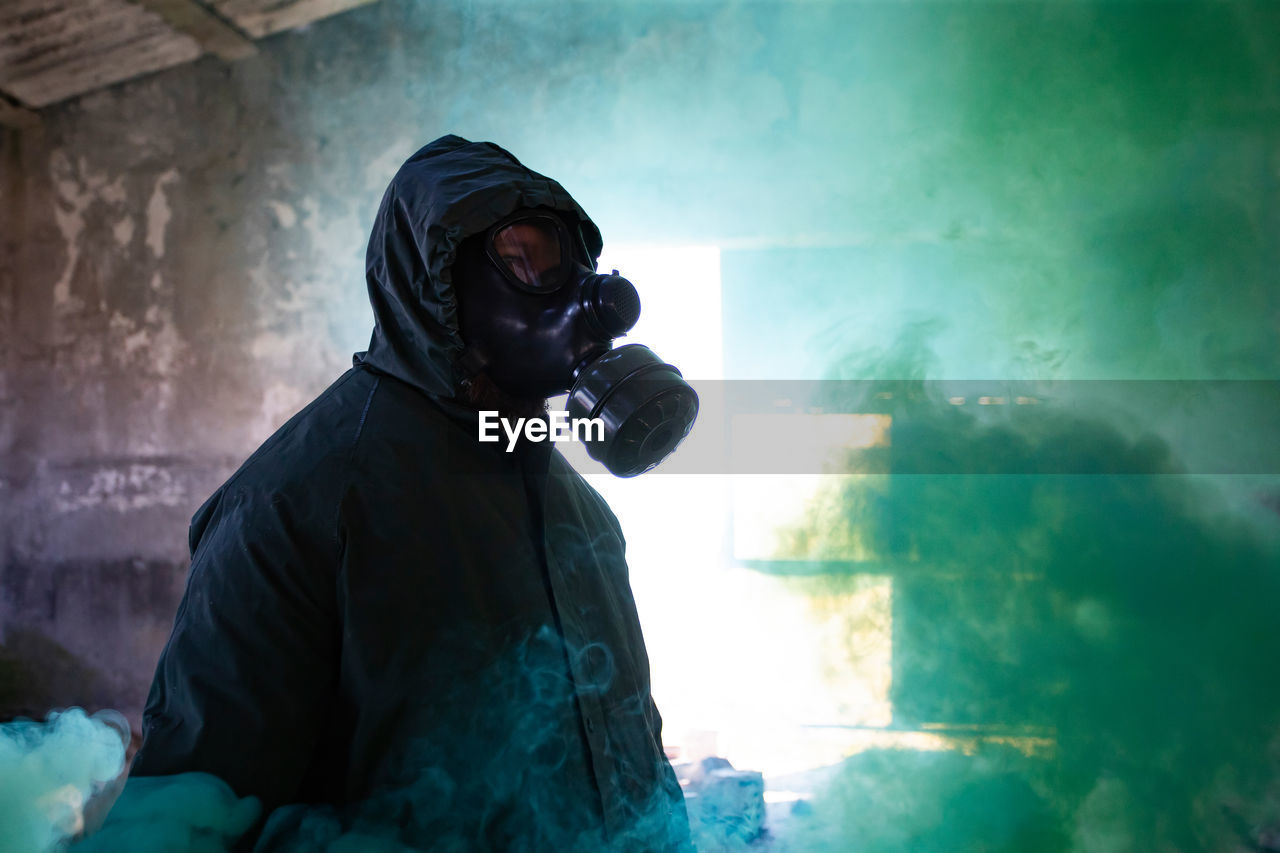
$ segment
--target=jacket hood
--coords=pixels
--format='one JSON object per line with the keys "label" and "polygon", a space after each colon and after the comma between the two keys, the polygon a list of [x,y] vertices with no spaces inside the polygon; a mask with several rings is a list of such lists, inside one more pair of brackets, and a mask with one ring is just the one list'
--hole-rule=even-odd
{"label": "jacket hood", "polygon": [[434,398],[454,398],[460,377],[455,365],[465,346],[459,334],[451,268],[461,241],[521,208],[551,208],[577,218],[593,266],[603,248],[599,229],[558,182],[524,167],[513,155],[491,142],[472,142],[450,134],[425,145],[402,165],[385,192],[373,226],[366,257],[366,283],[376,322],[368,350],[354,355],[354,360],[413,385]]}

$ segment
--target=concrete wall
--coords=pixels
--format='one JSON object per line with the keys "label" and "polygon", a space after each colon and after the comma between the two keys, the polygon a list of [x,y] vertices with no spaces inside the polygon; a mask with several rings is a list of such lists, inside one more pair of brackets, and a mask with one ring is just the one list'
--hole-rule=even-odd
{"label": "concrete wall", "polygon": [[[838,344],[887,341],[907,324],[940,317],[950,330],[938,349],[952,375],[1274,377],[1280,369],[1275,269],[1280,268],[1280,7],[1267,3],[753,3],[549,3],[384,1],[260,43],[260,55],[231,66],[209,58],[44,111],[45,129],[0,136],[2,259],[0,274],[0,613],[10,705],[39,713],[52,704],[115,705],[136,717],[183,584],[189,515],[254,446],[347,366],[371,328],[361,269],[367,230],[386,181],[413,149],[445,132],[495,140],[567,186],[599,221],[608,242],[714,243],[726,247],[726,341],[752,353],[793,351],[806,335],[833,330]],[[800,303],[824,320],[773,340],[779,309]],[[773,375],[774,357],[729,375]],[[822,364],[798,359],[794,370],[821,376]]]}

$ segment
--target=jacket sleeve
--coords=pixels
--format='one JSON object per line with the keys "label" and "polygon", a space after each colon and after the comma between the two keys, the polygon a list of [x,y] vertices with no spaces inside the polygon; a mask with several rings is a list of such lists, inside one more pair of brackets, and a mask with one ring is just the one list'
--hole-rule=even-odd
{"label": "jacket sleeve", "polygon": [[266,810],[299,798],[320,741],[336,687],[339,631],[334,577],[338,542],[323,531],[323,511],[300,500],[245,488],[227,488],[205,512],[186,588],[171,635],[161,656],[144,715],[144,740],[131,770],[131,776],[154,776],[199,771],[224,779],[239,796],[259,796]]}

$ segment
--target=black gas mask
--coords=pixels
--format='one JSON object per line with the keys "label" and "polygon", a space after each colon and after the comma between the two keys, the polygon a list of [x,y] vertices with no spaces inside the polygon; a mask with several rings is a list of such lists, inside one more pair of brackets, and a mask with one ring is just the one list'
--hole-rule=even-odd
{"label": "black gas mask", "polygon": [[651,469],[674,450],[691,428],[698,410],[698,397],[675,367],[665,363],[647,347],[634,344],[612,349],[613,341],[635,326],[641,312],[636,288],[616,271],[604,276],[592,270],[576,221],[571,226],[555,210],[521,210],[461,242],[452,269],[462,339],[467,346],[458,364],[465,377],[482,370],[506,394],[539,400],[567,392],[569,417],[599,419],[604,423],[604,439],[586,441],[588,453],[616,475],[629,478]]}

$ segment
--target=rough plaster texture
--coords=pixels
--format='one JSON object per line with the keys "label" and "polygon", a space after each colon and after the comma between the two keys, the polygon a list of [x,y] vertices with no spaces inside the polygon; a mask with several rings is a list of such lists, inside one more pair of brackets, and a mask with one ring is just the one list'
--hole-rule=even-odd
{"label": "rough plaster texture", "polygon": [[230,66],[210,57],[44,111],[44,129],[0,136],[0,629],[4,642],[74,662],[63,681],[17,697],[18,704],[112,704],[136,718],[184,582],[189,516],[251,449],[345,368],[370,330],[361,266],[367,230],[387,179],[417,146],[447,131],[497,141],[566,185],[601,224],[607,241],[724,245],[726,322],[742,314],[753,352],[774,355],[800,339],[770,322],[779,292],[806,294],[826,324],[886,339],[926,308],[948,318],[972,376],[1018,365],[1052,376],[1275,376],[1280,309],[1273,285],[1280,190],[1280,102],[1276,42],[1280,13],[1271,3],[857,3],[557,3],[384,1],[262,42],[259,55]]}

